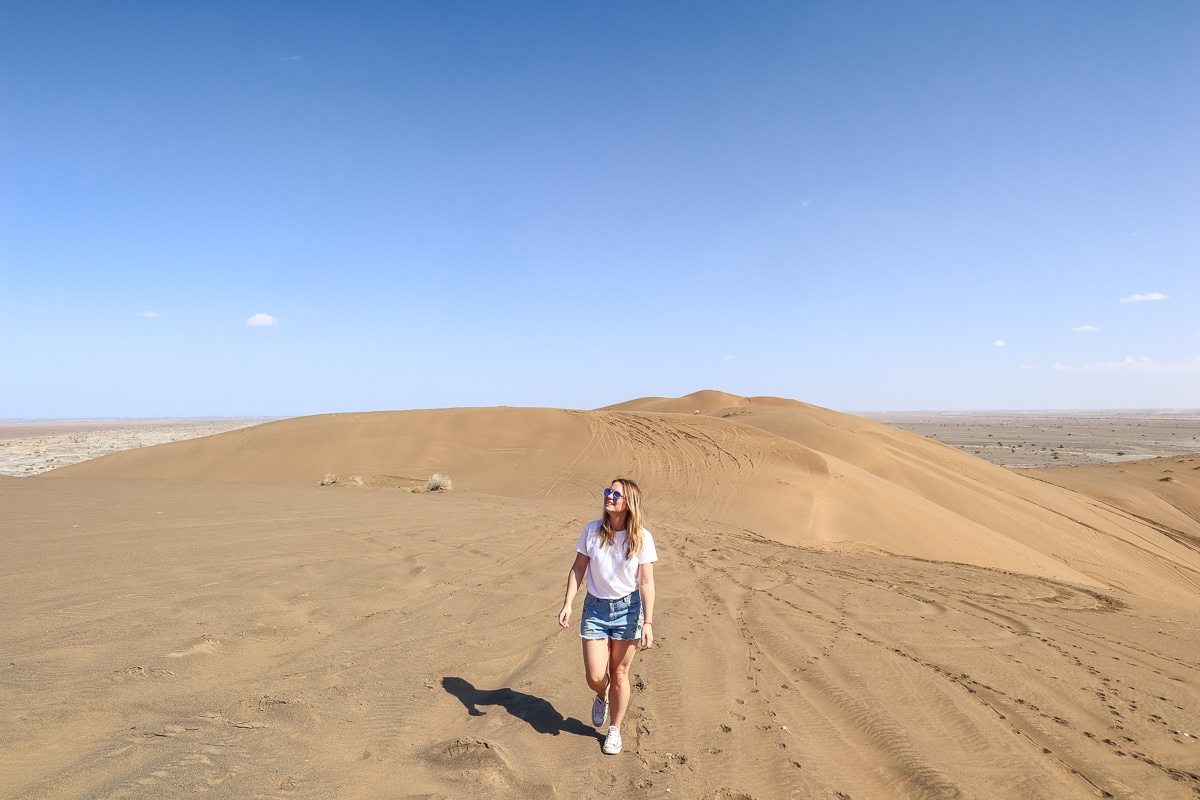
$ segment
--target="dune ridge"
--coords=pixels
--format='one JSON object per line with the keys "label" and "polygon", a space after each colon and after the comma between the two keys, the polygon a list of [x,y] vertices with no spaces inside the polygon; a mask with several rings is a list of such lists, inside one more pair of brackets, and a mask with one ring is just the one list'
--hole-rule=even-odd
{"label": "dune ridge", "polygon": [[440,471],[451,474],[459,488],[519,499],[584,501],[596,486],[619,473],[635,474],[669,516],[730,527],[785,544],[859,547],[924,558],[973,564],[1193,602],[1200,590],[1200,524],[1177,509],[1196,505],[1197,485],[1176,480],[1177,497],[1154,510],[1183,535],[1164,535],[1161,523],[1146,520],[1121,505],[993,465],[936,442],[860,418],[781,398],[742,398],[710,390],[675,399],[646,398],[595,411],[524,408],[454,409],[340,414],[284,420],[211,437],[123,452],[47,474],[59,476],[145,477],[313,486],[329,474],[358,476],[368,486],[401,486]]}

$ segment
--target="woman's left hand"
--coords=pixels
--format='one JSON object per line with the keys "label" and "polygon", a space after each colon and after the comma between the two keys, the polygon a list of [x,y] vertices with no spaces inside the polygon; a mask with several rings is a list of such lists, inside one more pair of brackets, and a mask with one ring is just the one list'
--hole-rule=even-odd
{"label": "woman's left hand", "polygon": [[653,645],[654,638],[652,630],[652,624],[646,623],[648,624],[643,624],[640,649],[644,651],[650,649]]}

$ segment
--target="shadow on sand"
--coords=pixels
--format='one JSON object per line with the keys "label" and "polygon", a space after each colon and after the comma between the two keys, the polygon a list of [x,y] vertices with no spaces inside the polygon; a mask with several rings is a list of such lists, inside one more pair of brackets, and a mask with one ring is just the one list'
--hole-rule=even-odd
{"label": "shadow on sand", "polygon": [[564,718],[550,702],[539,697],[505,688],[490,690],[477,689],[467,681],[458,677],[444,677],[441,682],[445,690],[459,699],[473,717],[487,714],[476,707],[482,705],[497,705],[503,707],[509,714],[528,723],[538,733],[556,735],[567,733],[598,739],[602,738],[595,729],[574,718]]}

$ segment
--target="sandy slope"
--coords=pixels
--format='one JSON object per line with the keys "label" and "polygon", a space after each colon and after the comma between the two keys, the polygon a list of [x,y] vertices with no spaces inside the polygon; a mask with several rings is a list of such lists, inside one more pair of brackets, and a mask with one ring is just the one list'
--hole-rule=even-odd
{"label": "sandy slope", "polygon": [[[983,798],[1196,797],[1200,792],[1200,595],[1195,588],[1195,483],[1155,481],[1153,503],[1118,477],[1067,488],[999,469],[915,436],[803,404],[705,393],[678,401],[639,401],[622,410],[470,409],[307,418],[107,457],[35,478],[0,478],[5,558],[0,567],[0,798],[387,797]],[[659,547],[659,646],[635,662],[635,693],[621,757],[604,757],[586,717],[590,700],[580,675],[578,638],[554,623],[574,539],[598,508],[596,492],[611,475],[629,472],[643,480]],[[396,491],[436,470],[451,473],[456,489],[444,495]],[[383,488],[316,485],[328,471]]]}
{"label": "sandy slope", "polygon": [[[585,502],[597,486],[618,474],[634,475],[656,498],[656,514],[747,532],[782,543],[864,547],[924,558],[970,563],[1190,602],[1200,589],[1200,551],[1117,507],[1087,501],[1048,482],[1032,480],[948,447],[887,426],[793,401],[774,398],[734,398],[714,391],[675,400],[650,399],[592,412],[545,409],[454,409],[331,415],[279,421],[218,436],[129,451],[55,471],[48,476],[115,476],[315,485],[327,475],[358,476],[368,486],[402,486],[438,471],[451,474],[458,487],[521,499]],[[684,407],[701,413],[674,413]]]}
{"label": "sandy slope", "polygon": [[1200,454],[1147,459],[1138,462],[1069,469],[1027,470],[1022,473],[1028,477],[1061,486],[1119,508],[1132,515],[1152,521],[1170,535],[1182,537],[1194,547],[1200,545],[1195,536],[1195,527],[1200,521]]}

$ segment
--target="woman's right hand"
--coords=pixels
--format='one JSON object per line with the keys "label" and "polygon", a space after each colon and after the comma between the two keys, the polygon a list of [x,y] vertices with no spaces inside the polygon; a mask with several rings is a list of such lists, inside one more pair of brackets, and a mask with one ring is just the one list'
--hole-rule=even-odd
{"label": "woman's right hand", "polygon": [[570,618],[572,611],[571,606],[565,605],[560,612],[558,619],[560,626],[565,629],[569,627]]}

